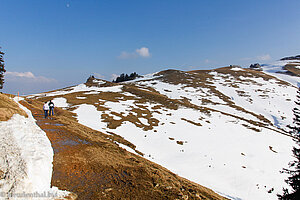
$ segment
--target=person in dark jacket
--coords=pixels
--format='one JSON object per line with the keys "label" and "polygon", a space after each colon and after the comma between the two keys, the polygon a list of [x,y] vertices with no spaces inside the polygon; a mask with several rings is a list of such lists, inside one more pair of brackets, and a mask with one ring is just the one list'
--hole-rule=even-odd
{"label": "person in dark jacket", "polygon": [[53,115],[52,116],[55,114],[54,113],[54,104],[50,99],[49,105],[48,103],[49,107],[49,116]]}

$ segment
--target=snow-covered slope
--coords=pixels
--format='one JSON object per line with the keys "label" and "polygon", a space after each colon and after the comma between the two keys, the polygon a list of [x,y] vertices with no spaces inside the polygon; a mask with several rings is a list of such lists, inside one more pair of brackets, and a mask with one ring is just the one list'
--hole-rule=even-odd
{"label": "snow-covered slope", "polygon": [[0,182],[0,198],[11,199],[21,198],[31,199],[56,199],[68,195],[70,192],[57,190],[59,189],[51,186],[53,152],[50,142],[46,135],[36,124],[29,110],[19,104],[19,105],[27,114],[29,118],[15,114],[9,121],[0,122],[0,168],[2,172]]}
{"label": "snow-covered slope", "polygon": [[291,137],[287,135],[286,125],[291,124],[293,116],[292,111],[297,90],[296,86],[263,72],[235,67],[227,67],[214,70],[185,72],[176,70],[167,70],[128,82],[121,84],[114,84],[95,80],[94,82],[47,93],[33,95],[28,98],[37,98],[43,101],[51,99],[63,101],[66,108],[75,113],[79,123],[107,134],[118,134],[135,145],[135,150],[120,143],[121,146],[134,153],[142,152],[144,157],[161,165],[182,176],[214,190],[232,199],[262,200],[267,199],[277,199],[276,194],[281,192],[283,186],[287,187],[284,182],[286,175],[279,172],[292,160],[291,150],[294,143]]}
{"label": "snow-covered slope", "polygon": [[296,86],[300,87],[300,80],[299,76],[292,76],[286,73],[288,72],[285,68],[286,65],[288,64],[292,65],[295,69],[300,71],[300,60],[279,60],[281,61],[277,61],[271,64],[265,64],[263,67],[263,71],[266,73],[276,77],[280,79],[288,82]]}

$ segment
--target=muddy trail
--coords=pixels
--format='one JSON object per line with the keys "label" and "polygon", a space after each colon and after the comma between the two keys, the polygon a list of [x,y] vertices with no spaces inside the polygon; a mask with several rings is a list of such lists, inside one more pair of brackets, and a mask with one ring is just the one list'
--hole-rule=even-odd
{"label": "muddy trail", "polygon": [[74,193],[79,197],[76,199],[225,199],[209,189],[182,178],[164,168],[141,157],[128,152],[117,145],[114,141],[107,139],[103,133],[92,130],[73,121],[71,124],[68,120],[63,120],[66,112],[56,107],[56,115],[45,118],[41,109],[42,102],[25,100],[20,103],[31,110],[37,124],[47,135],[52,145],[54,151],[52,181],[51,185]]}
{"label": "muddy trail", "polygon": [[52,145],[54,156],[52,180],[52,185],[75,193],[78,195],[78,199],[98,199],[99,195],[95,194],[100,190],[109,191],[111,187],[106,187],[110,181],[117,181],[119,175],[101,171],[101,172],[86,165],[86,159],[87,155],[86,148],[92,145],[92,144],[84,139],[81,139],[65,128],[64,124],[60,123],[55,116],[49,116],[45,119],[42,111],[31,107],[29,107],[36,121],[37,125],[46,133]]}

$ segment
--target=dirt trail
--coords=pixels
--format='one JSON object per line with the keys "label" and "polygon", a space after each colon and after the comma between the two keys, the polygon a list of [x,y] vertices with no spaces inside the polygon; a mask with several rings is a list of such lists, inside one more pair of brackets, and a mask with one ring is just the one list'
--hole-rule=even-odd
{"label": "dirt trail", "polygon": [[95,171],[88,169],[85,163],[86,157],[87,157],[85,149],[93,144],[85,140],[80,138],[65,128],[64,124],[61,124],[55,117],[49,116],[45,119],[42,111],[23,103],[26,107],[30,109],[34,117],[37,121],[37,125],[46,133],[51,143],[54,152],[52,181],[52,185],[69,191],[74,192],[78,195],[78,199],[97,199],[96,195],[94,194],[97,189],[93,186],[97,186],[101,185],[101,181],[103,182],[107,182],[104,177],[99,177]]}
{"label": "dirt trail", "polygon": [[[51,143],[54,153],[53,171],[52,178],[52,185],[56,186],[60,186],[60,189],[64,189],[69,190],[69,187],[62,187],[61,183],[65,182],[64,178],[73,179],[78,179],[83,178],[75,173],[81,169],[79,169],[72,171],[72,167],[74,169],[76,168],[71,163],[72,155],[76,155],[81,154],[81,150],[85,148],[88,145],[90,145],[90,143],[75,136],[70,132],[64,128],[64,124],[59,123],[55,118],[51,116],[45,119],[43,114],[41,111],[31,107],[29,107],[34,117],[37,121],[37,125],[46,133]],[[71,191],[73,192],[77,191],[75,187],[73,186]]]}
{"label": "dirt trail", "polygon": [[164,168],[141,157],[128,152],[117,145],[113,140],[107,139],[107,135],[93,130],[79,124],[75,121],[70,122],[61,120],[65,117],[66,111],[61,110],[62,114],[57,113],[58,116],[45,118],[40,108],[43,102],[35,101],[24,101],[20,103],[30,109],[39,127],[45,131],[52,145],[54,152],[52,182],[52,186],[56,186],[60,189],[72,192],[78,195],[78,199],[163,199],[225,199],[209,189],[182,178]]}

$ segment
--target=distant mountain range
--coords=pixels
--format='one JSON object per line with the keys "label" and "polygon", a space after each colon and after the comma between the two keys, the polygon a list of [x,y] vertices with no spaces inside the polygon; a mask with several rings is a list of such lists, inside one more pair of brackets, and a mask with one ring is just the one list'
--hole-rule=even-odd
{"label": "distant mountain range", "polygon": [[280,60],[300,60],[300,55],[296,55],[298,56],[293,56],[281,58]]}

